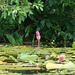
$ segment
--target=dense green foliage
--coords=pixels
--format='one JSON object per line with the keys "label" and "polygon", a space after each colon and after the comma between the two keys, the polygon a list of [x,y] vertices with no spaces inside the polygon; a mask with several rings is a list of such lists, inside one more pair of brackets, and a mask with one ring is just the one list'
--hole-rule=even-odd
{"label": "dense green foliage", "polygon": [[[4,40],[5,43],[5,39],[7,41],[6,37],[10,40],[11,39],[6,36],[6,33],[7,34],[11,36],[11,35],[14,36],[15,41],[17,41],[17,40],[16,34],[20,35],[21,39],[25,41],[27,40],[29,40],[27,41],[32,40],[33,43],[35,39],[35,34],[36,30],[40,31],[42,40],[43,43],[43,41],[47,43],[52,42],[54,39],[57,46],[71,46],[73,41],[75,41],[75,1],[73,0],[33,0],[35,1],[31,0],[0,0],[0,40]],[[21,43],[23,43],[22,41],[19,43],[19,42],[15,44],[23,44]],[[10,42],[13,44],[15,43]],[[22,38],[21,36],[22,34]]]}
{"label": "dense green foliage", "polygon": [[73,42],[72,47],[75,48],[75,42]]}

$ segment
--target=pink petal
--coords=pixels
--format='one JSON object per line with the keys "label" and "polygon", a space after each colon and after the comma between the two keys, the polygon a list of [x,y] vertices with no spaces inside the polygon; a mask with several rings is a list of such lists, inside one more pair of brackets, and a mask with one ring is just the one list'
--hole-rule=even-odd
{"label": "pink petal", "polygon": [[62,62],[64,58],[63,56],[60,56],[57,62],[58,63]]}
{"label": "pink petal", "polygon": [[40,35],[39,31],[36,31],[36,38],[39,39],[41,38]]}
{"label": "pink petal", "polygon": [[36,36],[40,36],[40,35],[39,31],[36,31]]}
{"label": "pink petal", "polygon": [[42,37],[38,36],[35,38],[39,39]]}

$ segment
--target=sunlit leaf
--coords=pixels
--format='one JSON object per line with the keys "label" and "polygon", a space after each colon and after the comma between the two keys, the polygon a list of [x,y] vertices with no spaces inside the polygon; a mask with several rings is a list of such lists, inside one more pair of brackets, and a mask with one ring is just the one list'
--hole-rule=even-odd
{"label": "sunlit leaf", "polygon": [[35,60],[39,59],[38,58],[38,56],[36,55],[31,55],[23,54],[19,54],[18,57],[19,60],[24,61]]}

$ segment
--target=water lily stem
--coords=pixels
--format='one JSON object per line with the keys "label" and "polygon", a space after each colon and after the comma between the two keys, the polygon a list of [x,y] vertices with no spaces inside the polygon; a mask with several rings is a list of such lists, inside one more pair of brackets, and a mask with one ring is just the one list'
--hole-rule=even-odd
{"label": "water lily stem", "polygon": [[40,39],[38,39],[38,51],[40,51]]}

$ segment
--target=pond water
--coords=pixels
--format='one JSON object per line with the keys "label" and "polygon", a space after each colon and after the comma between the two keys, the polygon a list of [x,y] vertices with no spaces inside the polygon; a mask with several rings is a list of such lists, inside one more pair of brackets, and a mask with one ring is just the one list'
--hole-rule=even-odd
{"label": "pond water", "polygon": [[[61,74],[65,75],[66,74],[71,74],[69,75],[75,74],[75,49],[71,48],[52,48],[40,47],[40,51],[39,52],[37,47],[25,46],[8,46],[10,47],[5,46],[4,47],[0,47],[0,75],[2,74],[5,75],[27,75],[25,74],[29,75],[27,74],[36,75],[42,75],[40,74],[47,75],[45,74],[50,75],[56,74],[57,75]],[[58,60],[62,55],[64,58],[62,62],[58,63],[57,62]]]}

